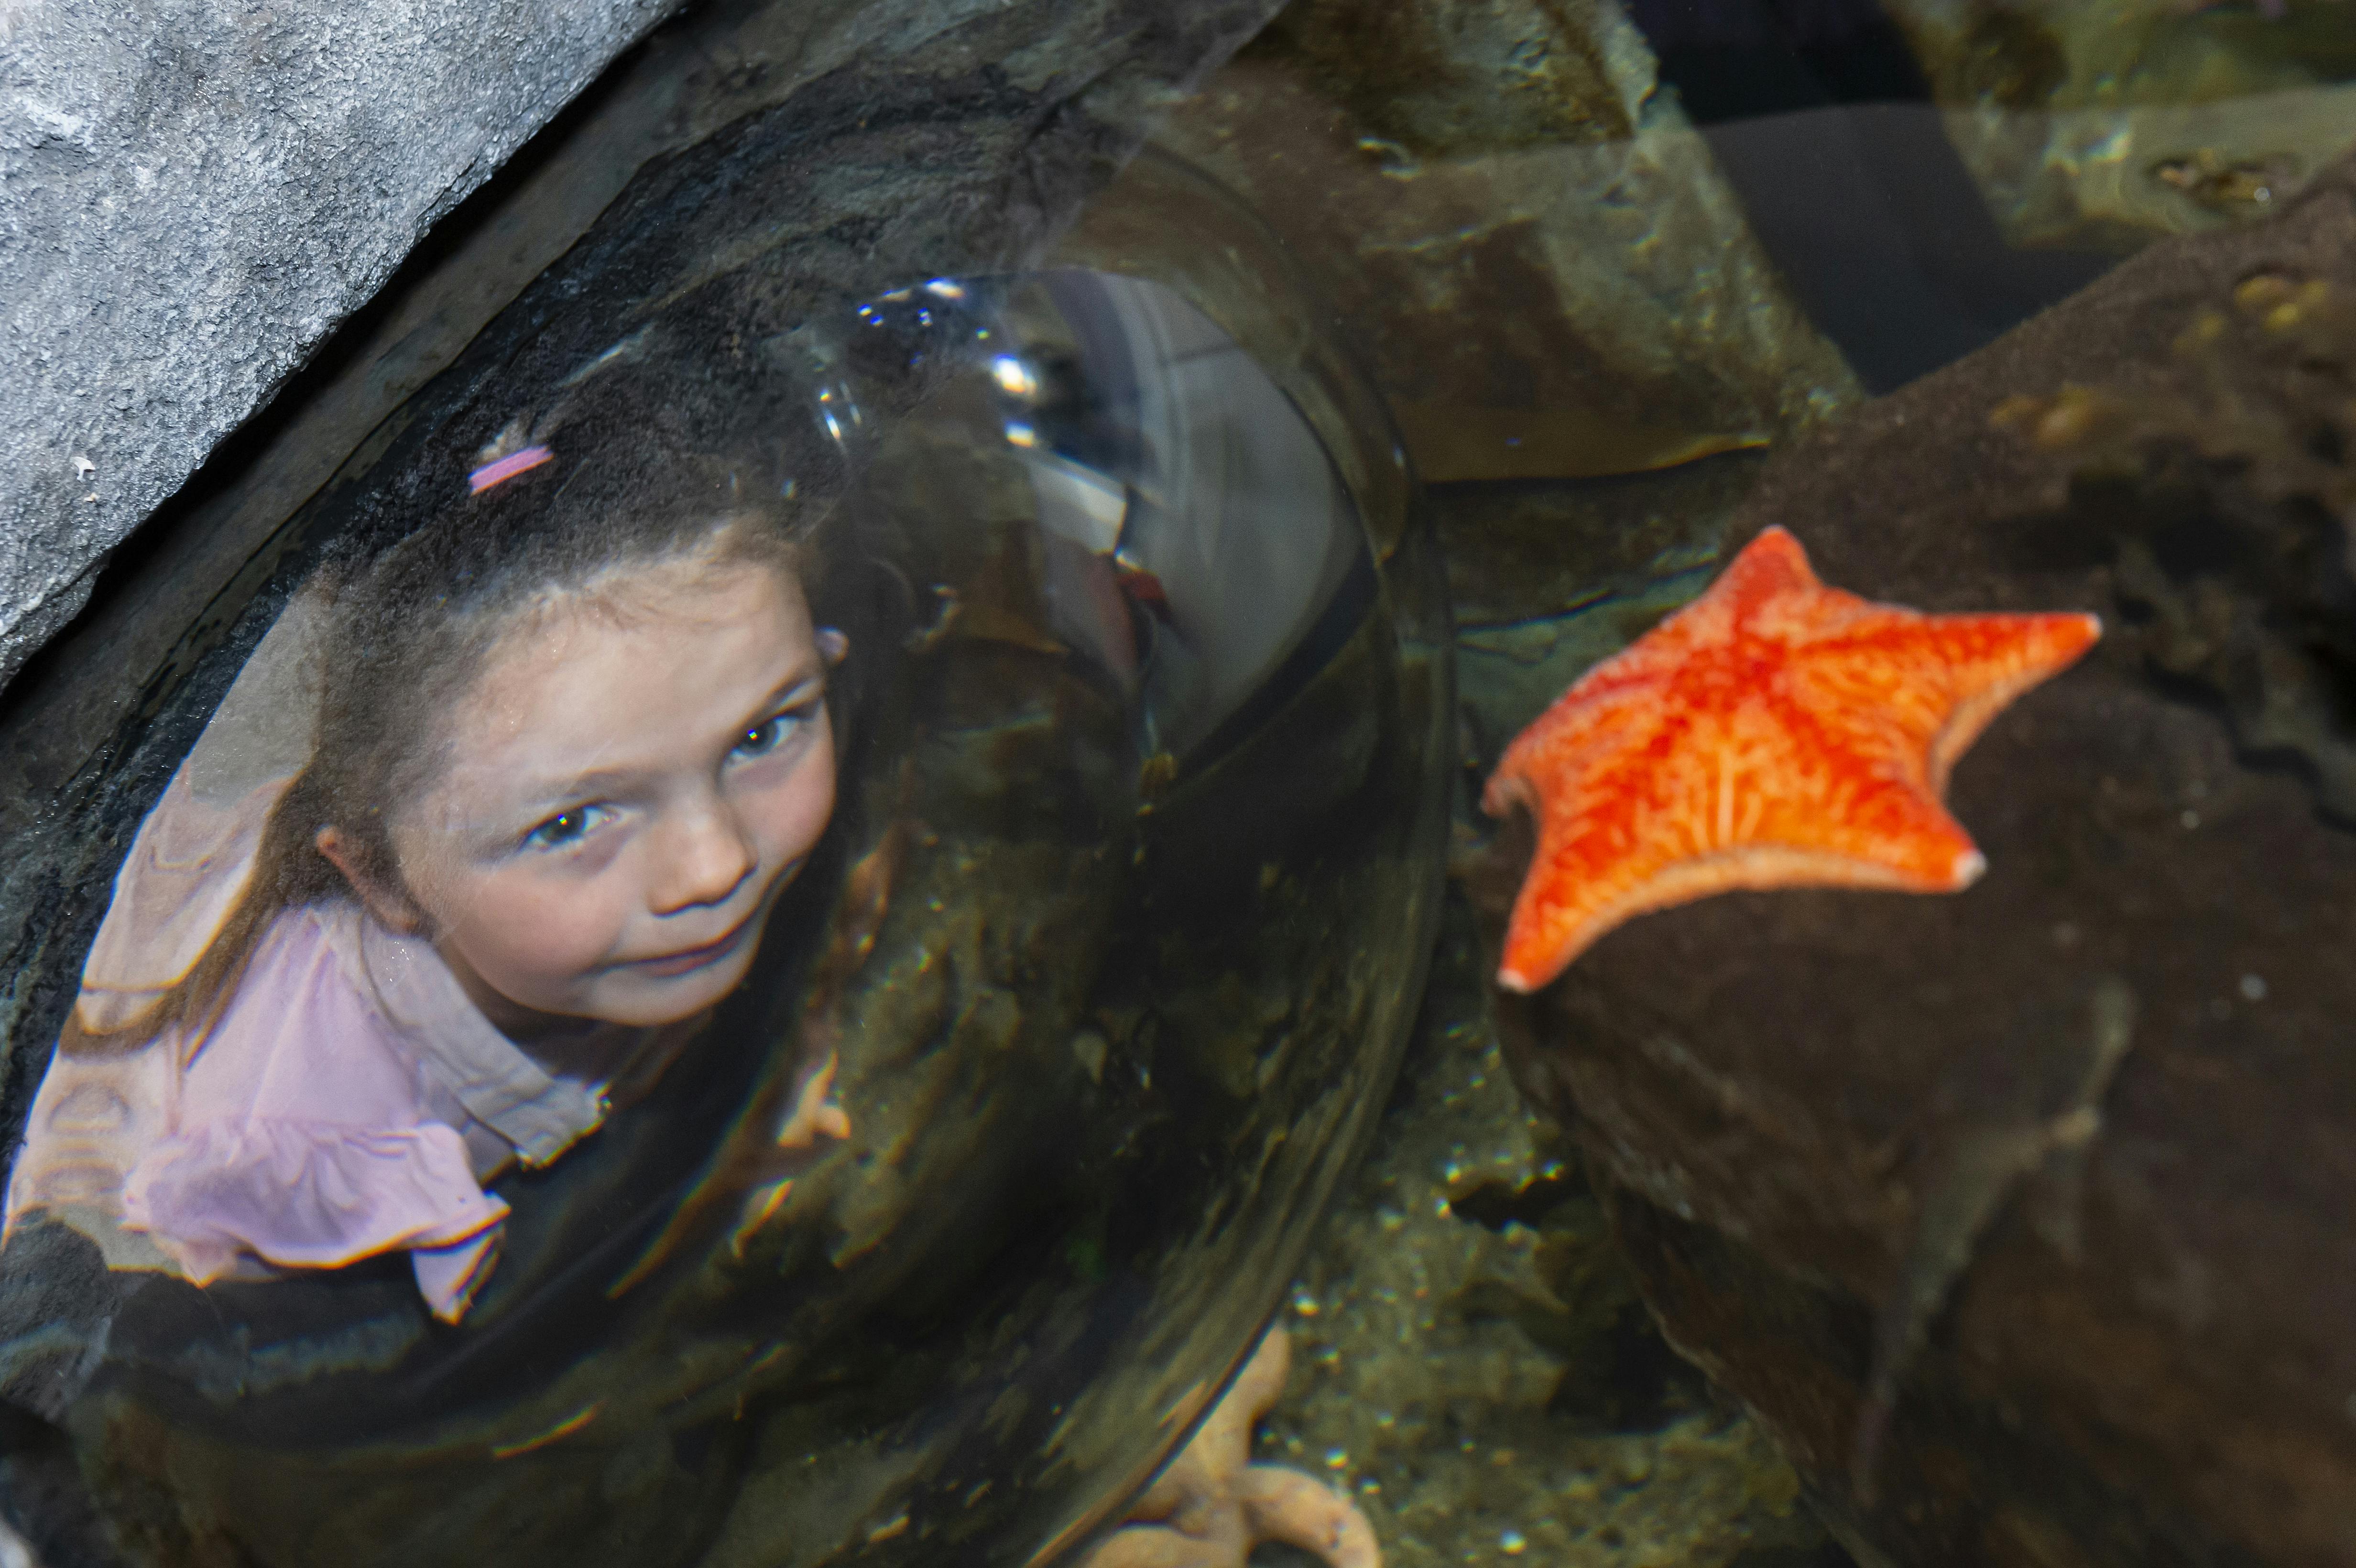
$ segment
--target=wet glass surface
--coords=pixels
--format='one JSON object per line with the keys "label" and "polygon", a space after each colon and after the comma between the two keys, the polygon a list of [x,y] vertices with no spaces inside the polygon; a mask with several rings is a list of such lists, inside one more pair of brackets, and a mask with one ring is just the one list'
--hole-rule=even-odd
{"label": "wet glass surface", "polygon": [[[2356,1101],[2317,1048],[2352,997],[2309,961],[2352,864],[2348,446],[2356,283],[2301,196],[2356,146],[2356,21],[2344,5],[1294,2],[1186,97],[1135,125],[1148,143],[1018,268],[891,269],[802,214],[733,76],[694,77],[693,154],[630,197],[356,447],[316,500],[277,509],[125,687],[54,656],[10,776],[17,896],[5,1106],[19,1118],[0,1273],[0,1497],[49,1563],[127,1563],[1076,1562],[1198,1422],[1276,1313],[1296,1361],[1253,1452],[1343,1488],[1394,1564],[2122,1561],[2190,1540],[2189,1562],[2306,1560],[2330,1530],[2176,1500],[2215,1408],[2114,1440],[2071,1427],[2024,1463],[1997,1412],[2109,1410],[2159,1320],[2179,1370],[2266,1383],[2270,1342],[2339,1391],[2332,1287],[2252,1305],[2216,1279],[2345,1252],[2329,1109]],[[1954,799],[1995,869],[1975,901],[1749,892],[1643,923],[1527,1002],[1489,984],[1526,843],[1475,804],[1505,744],[1580,676],[1691,599],[1767,524],[1793,528],[1840,587],[1936,611],[2095,611],[2111,624],[2099,659],[1984,740]],[[2345,1391],[2230,1415],[2338,1477]],[[645,923],[580,935],[615,880]]]}

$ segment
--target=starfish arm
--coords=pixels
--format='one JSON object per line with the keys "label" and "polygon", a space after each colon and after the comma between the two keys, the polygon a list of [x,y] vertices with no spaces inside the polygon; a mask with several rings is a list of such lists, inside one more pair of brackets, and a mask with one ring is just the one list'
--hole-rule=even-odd
{"label": "starfish arm", "polygon": [[1373,1530],[1362,1511],[1346,1496],[1304,1474],[1277,1466],[1251,1465],[1237,1478],[1237,1492],[1245,1510],[1248,1534],[1255,1540],[1272,1540],[1315,1554],[1333,1568],[1380,1568],[1380,1552]]}
{"label": "starfish arm", "polygon": [[1946,704],[1911,705],[1901,693],[1868,698],[1826,691],[1820,686],[1802,699],[1764,701],[1737,718],[1736,731],[1750,731],[1747,763],[1739,774],[1739,831],[1712,840],[1710,853],[1752,857],[1729,884],[1754,888],[1793,885],[1883,887],[1913,891],[1953,891],[1970,884],[1985,866],[1968,834],[1947,812],[1923,758],[1930,740],[1947,715]]}
{"label": "starfish arm", "polygon": [[1242,1568],[1243,1559],[1238,1556],[1223,1556],[1216,1545],[1164,1527],[1149,1525],[1126,1527],[1107,1537],[1083,1559],[1083,1568]]}
{"label": "starfish arm", "polygon": [[1517,989],[1533,989],[1548,980],[1601,932],[1586,930],[1587,906],[1611,894],[1596,879],[1611,848],[1634,842],[1626,803],[1619,798],[1613,758],[1644,750],[1657,739],[1666,720],[1655,682],[1646,677],[1592,702],[1576,687],[1510,746],[1483,794],[1483,811],[1501,818],[1518,805],[1530,813],[1538,834],[1536,854],[1515,902],[1500,982]]}
{"label": "starfish arm", "polygon": [[1758,849],[1781,849],[1795,858],[1780,879],[1744,880],[1744,887],[1843,886],[1919,892],[1953,892],[1969,887],[1985,870],[1987,862],[1971,838],[1936,796],[1912,780],[1867,778],[1851,784],[1840,814],[1815,816],[1783,832],[1763,831]]}
{"label": "starfish arm", "polygon": [[1708,598],[1730,600],[1741,613],[1763,602],[1789,595],[1804,595],[1819,590],[1822,586],[1797,539],[1781,526],[1772,526],[1756,536],[1737,555],[1712,585]]}
{"label": "starfish arm", "polygon": [[1649,738],[1663,721],[1661,698],[1666,672],[1657,652],[1640,644],[1591,668],[1514,740],[1501,757],[1482,799],[1484,812],[1502,818],[1517,804],[1537,812],[1540,784],[1575,773],[1590,759],[1603,757]]}
{"label": "starfish arm", "polygon": [[1671,692],[1650,714],[1644,730],[1596,747],[1575,766],[1540,773],[1514,785],[1536,805],[1539,841],[1509,923],[1501,983],[1518,990],[1542,987],[1601,935],[1632,916],[1736,887],[1753,885],[1741,853],[1767,832],[1784,837],[1807,826],[1808,808],[1837,809],[1839,803],[1805,797],[1822,769],[1805,753],[1809,734],[1793,731],[1806,716],[1790,714],[1749,679],[1718,684],[1700,699]]}
{"label": "starfish arm", "polygon": [[2085,655],[2102,636],[2100,618],[2084,613],[1949,615],[1931,617],[1931,634],[1948,667],[1957,695],[1954,712],[1932,743],[1930,759],[1934,788],[1943,793],[1950,768],[1997,717],[2019,697],[2063,671]]}
{"label": "starfish arm", "polygon": [[1647,701],[1643,710],[1582,731],[1575,749],[1540,749],[1520,757],[1510,751],[1488,793],[1528,805],[1537,822],[1537,846],[1510,917],[1498,980],[1510,989],[1528,991],[1544,986],[1611,928],[1642,908],[1644,885],[1665,866],[1708,849],[1716,817],[1706,800],[1724,781],[1699,775],[1695,758],[1724,758],[1713,716],[1681,710],[1669,701]]}
{"label": "starfish arm", "polygon": [[1587,813],[1580,809],[1585,793],[1572,785],[1550,788],[1533,780],[1500,777],[1489,786],[1492,797],[1503,787],[1532,806],[1538,830],[1535,854],[1519,890],[1509,918],[1498,978],[1509,989],[1532,992],[1548,983],[1613,923],[1601,918],[1626,884],[1640,879],[1643,866],[1608,853],[1613,840],[1625,840],[1624,811]]}
{"label": "starfish arm", "polygon": [[2012,701],[2074,663],[2100,638],[2101,622],[2091,614],[1926,614],[1889,606],[1873,606],[1873,613],[1810,644],[1792,677],[1814,697],[1826,713],[1846,716],[1861,740],[1872,731],[1921,750],[1925,784],[1942,795],[1951,765]]}
{"label": "starfish arm", "polygon": [[1794,834],[1788,841],[1767,837],[1697,855],[1655,858],[1644,875],[1621,874],[1598,882],[1535,874],[1526,880],[1510,919],[1497,980],[1506,988],[1528,993],[1547,985],[1601,937],[1633,918],[1729,891],[1818,886],[1920,892],[1959,891],[1983,874],[1987,863],[1965,832],[1934,802],[1912,810],[1893,802],[1879,813],[1886,827],[1879,831],[1852,827],[1837,833]]}

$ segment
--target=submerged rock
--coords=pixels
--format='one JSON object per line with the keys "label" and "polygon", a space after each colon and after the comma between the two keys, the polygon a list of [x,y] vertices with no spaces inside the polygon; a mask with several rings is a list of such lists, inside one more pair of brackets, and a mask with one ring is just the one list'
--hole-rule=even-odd
{"label": "submerged rock", "polygon": [[2189,317],[2166,362],[2142,367],[2117,386],[2072,384],[2055,397],[2021,397],[1999,408],[1997,418],[2075,469],[2072,513],[2100,524],[2115,542],[2117,589],[2132,636],[2154,669],[2195,684],[2226,708],[2244,752],[2294,761],[2308,773],[2321,807],[2343,822],[2356,823],[2356,714],[2349,704],[2356,656],[2356,403],[2347,393],[2356,371],[2356,290],[2343,279],[2258,271]]}
{"label": "submerged rock", "polygon": [[[1733,523],[1736,538],[1780,522],[1801,537],[1829,582],[1935,611],[2091,609],[2123,624],[2082,665],[2015,704],[1956,767],[1949,802],[1991,863],[1982,883],[1952,898],[1808,891],[1728,895],[1633,921],[1604,940],[1548,992],[1501,1013],[1518,1076],[1577,1137],[1646,1297],[1673,1341],[1759,1413],[1860,1560],[1912,1564],[2333,1563],[2356,1553],[2355,1381],[2356,1168],[2344,1157],[2356,1087],[2342,1024],[2356,1009],[2356,973],[2340,958],[2356,837],[2329,810],[2351,688],[2326,607],[2345,603],[2346,491],[2336,318],[2356,254],[2356,167],[2341,165],[2276,222],[2154,247],[2073,301],[1772,461]],[[2308,761],[2254,730],[2232,672],[2296,656]]]}

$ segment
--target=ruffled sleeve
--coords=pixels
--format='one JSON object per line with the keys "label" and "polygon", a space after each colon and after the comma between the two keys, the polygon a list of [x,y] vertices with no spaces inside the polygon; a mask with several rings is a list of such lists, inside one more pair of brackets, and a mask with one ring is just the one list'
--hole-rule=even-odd
{"label": "ruffled sleeve", "polygon": [[333,1268],[388,1252],[409,1250],[421,1291],[437,1317],[456,1322],[488,1268],[509,1206],[477,1185],[461,1134],[440,1122],[389,1131],[257,1117],[240,1123],[216,1122],[182,1132],[154,1146],[127,1174],[122,1193],[125,1226],[145,1232],[198,1285],[220,1277],[247,1254],[279,1267]]}

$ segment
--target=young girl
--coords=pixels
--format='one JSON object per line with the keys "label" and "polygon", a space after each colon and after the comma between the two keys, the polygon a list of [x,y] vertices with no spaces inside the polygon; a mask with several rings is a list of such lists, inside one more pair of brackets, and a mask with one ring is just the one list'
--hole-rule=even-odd
{"label": "young girl", "polygon": [[[830,822],[837,770],[826,683],[845,639],[814,624],[803,586],[815,563],[781,458],[751,442],[712,457],[687,426],[714,398],[616,370],[576,395],[562,414],[384,500],[398,543],[323,571],[277,628],[138,835],[84,970],[83,990],[33,1106],[5,1198],[9,1229],[38,1211],[91,1235],[115,1266],[167,1268],[199,1285],[406,1252],[432,1311],[457,1321],[492,1266],[508,1206],[484,1185],[509,1168],[544,1166],[645,1091],[751,965],[768,919]],[[787,1134],[811,1146],[848,1131],[819,1084]],[[307,721],[288,681],[308,668],[316,695],[309,748],[285,744]]]}

